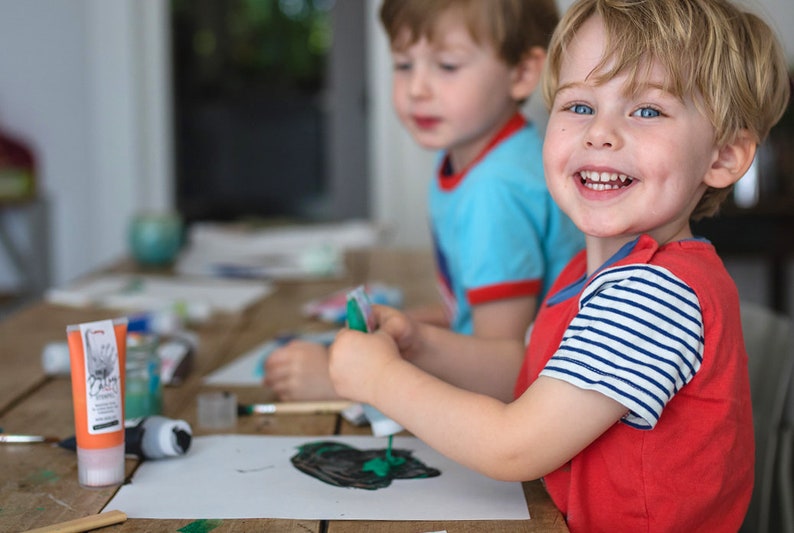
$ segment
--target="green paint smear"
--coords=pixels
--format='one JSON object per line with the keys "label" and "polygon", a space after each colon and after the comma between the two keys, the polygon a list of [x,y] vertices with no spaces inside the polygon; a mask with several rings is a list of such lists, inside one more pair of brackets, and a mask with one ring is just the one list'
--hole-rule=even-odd
{"label": "green paint smear", "polygon": [[405,463],[406,459],[403,457],[396,457],[392,455],[393,436],[389,436],[387,449],[384,457],[376,457],[364,463],[361,471],[372,472],[380,477],[385,477],[389,475],[392,468],[399,466]]}
{"label": "green paint smear", "polygon": [[[410,451],[398,449],[384,450],[360,450],[343,443],[332,441],[321,441],[305,444],[299,447],[299,452],[290,459],[293,465],[302,472],[328,484],[339,487],[375,490],[388,487],[394,479],[404,480],[440,476],[440,471],[425,465],[412,456]],[[368,468],[363,466],[370,462]]]}
{"label": "green paint smear", "polygon": [[43,469],[28,476],[26,479],[27,482],[33,484],[40,484],[58,481],[59,477],[56,473],[51,470]]}
{"label": "green paint smear", "polygon": [[221,525],[223,521],[218,519],[200,519],[189,524],[177,530],[178,531],[184,533],[205,533],[213,530]]}

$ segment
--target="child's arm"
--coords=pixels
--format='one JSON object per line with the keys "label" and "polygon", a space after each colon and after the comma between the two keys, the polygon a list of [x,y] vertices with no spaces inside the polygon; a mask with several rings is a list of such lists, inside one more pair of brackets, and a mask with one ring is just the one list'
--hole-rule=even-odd
{"label": "child's arm", "polygon": [[433,325],[439,327],[450,327],[450,321],[444,306],[440,303],[421,306],[417,306],[406,310],[406,314],[412,318],[420,322]]}
{"label": "child's arm", "polygon": [[514,339],[523,342],[530,324],[534,318],[537,310],[537,298],[530,296],[525,297],[517,297],[479,304],[472,306],[472,313],[474,329],[474,336],[487,339]]}
{"label": "child's arm", "polygon": [[[456,334],[443,327],[422,326],[408,313],[403,314],[396,310],[385,306],[374,306],[379,323],[390,317],[390,327],[398,327],[396,335],[404,335],[407,327],[412,332],[421,329],[426,340],[422,346],[406,351],[403,355],[425,370],[457,386],[508,401],[512,398],[513,388],[524,354],[523,339],[527,327],[518,325],[523,319],[512,320],[510,316],[518,317],[526,306],[525,298],[520,298],[475,306],[475,329],[479,324],[484,336],[482,340]],[[328,349],[323,345],[300,340],[295,340],[273,352],[266,360],[264,385],[272,389],[281,401],[292,401],[338,399],[328,375]],[[507,337],[500,340],[488,338],[488,334]]]}
{"label": "child's arm", "polygon": [[395,339],[401,356],[415,365],[441,379],[458,387],[508,401],[513,398],[513,389],[523,360],[524,350],[523,334],[519,339],[489,339],[457,334],[446,328],[435,327],[415,321],[409,316],[393,308],[374,305],[373,309],[379,329]]}
{"label": "child's arm", "polygon": [[423,371],[400,357],[394,339],[381,330],[371,335],[343,330],[331,348],[330,374],[338,394],[371,404],[428,444],[454,460],[496,479],[518,481],[538,478],[563,465],[620,419],[626,412],[626,408],[617,402],[597,392],[584,390],[552,378],[541,377],[517,400],[508,404],[487,396],[459,389]]}

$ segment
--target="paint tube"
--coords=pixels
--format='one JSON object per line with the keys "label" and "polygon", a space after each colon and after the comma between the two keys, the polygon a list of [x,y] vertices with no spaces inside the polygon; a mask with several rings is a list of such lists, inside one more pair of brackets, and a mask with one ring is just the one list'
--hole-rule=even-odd
{"label": "paint tube", "polygon": [[101,487],[121,484],[124,480],[125,472],[124,411],[124,391],[127,318],[70,325],[66,328],[70,355],[71,377],[78,464],[78,481],[82,487]]}
{"label": "paint tube", "polygon": [[[157,415],[135,419],[125,421],[125,452],[127,456],[133,456],[142,460],[154,460],[175,457],[185,455],[190,447],[192,439],[192,431],[190,426],[185,420],[175,420]],[[61,448],[76,451],[76,438],[74,436],[61,440],[58,444]]]}
{"label": "paint tube", "polygon": [[[359,286],[347,294],[347,316],[348,328],[369,333],[375,329],[373,314],[370,300],[363,286]],[[368,404],[363,404],[363,412],[370,424],[373,435],[378,437],[389,436],[404,430],[399,424]]]}

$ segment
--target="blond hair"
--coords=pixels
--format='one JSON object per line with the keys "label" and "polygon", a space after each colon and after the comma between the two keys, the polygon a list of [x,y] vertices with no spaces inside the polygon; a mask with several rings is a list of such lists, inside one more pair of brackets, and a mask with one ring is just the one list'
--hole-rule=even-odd
{"label": "blond hair", "polygon": [[[593,81],[600,83],[624,73],[629,77],[629,91],[637,88],[655,59],[668,73],[666,90],[680,98],[691,97],[715,128],[715,142],[719,147],[733,141],[742,130],[748,131],[758,144],[763,141],[785,110],[789,99],[790,85],[784,53],[772,29],[756,15],[743,11],[727,0],[578,0],[564,15],[550,43],[542,89],[547,105],[551,105],[558,86],[560,69],[568,46],[583,23],[595,15],[601,17],[607,36],[606,52],[592,74]],[[708,188],[692,214],[694,220],[714,214],[733,188],[720,189]]]}
{"label": "blond hair", "polygon": [[481,44],[487,43],[493,45],[499,57],[510,67],[517,66],[533,47],[546,47],[559,18],[555,0],[385,0],[381,6],[380,18],[393,47],[400,49],[410,46],[423,37],[432,42],[437,39],[438,23],[441,16],[452,10],[456,10],[463,16],[473,40]]}

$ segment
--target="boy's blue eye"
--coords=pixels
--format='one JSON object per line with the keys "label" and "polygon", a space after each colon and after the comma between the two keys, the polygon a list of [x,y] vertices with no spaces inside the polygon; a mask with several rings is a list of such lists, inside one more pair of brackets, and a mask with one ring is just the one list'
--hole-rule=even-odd
{"label": "boy's blue eye", "polygon": [[572,104],[568,109],[575,114],[590,115],[594,114],[594,110],[590,106],[583,104]]}
{"label": "boy's blue eye", "polygon": [[635,111],[632,115],[642,118],[655,118],[661,115],[660,111],[651,107],[644,107]]}
{"label": "boy's blue eye", "polygon": [[440,63],[439,65],[442,70],[450,72],[454,72],[455,71],[459,68],[458,65],[449,63]]}
{"label": "boy's blue eye", "polygon": [[394,70],[397,71],[405,71],[410,70],[412,66],[410,62],[395,62],[393,66]]}

